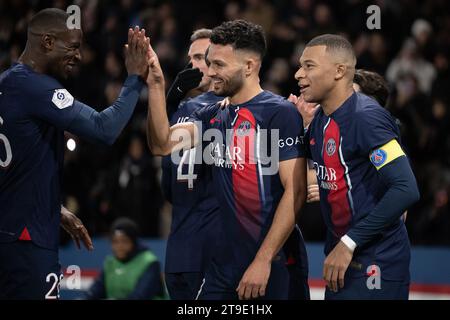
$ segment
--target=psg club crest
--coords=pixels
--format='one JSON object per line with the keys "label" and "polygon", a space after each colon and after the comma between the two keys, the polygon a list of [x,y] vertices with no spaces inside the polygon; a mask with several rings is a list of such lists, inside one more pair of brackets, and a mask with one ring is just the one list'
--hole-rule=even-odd
{"label": "psg club crest", "polygon": [[251,123],[248,121],[242,121],[244,122],[240,123],[238,128],[236,132],[237,135],[240,136],[244,136],[248,135],[251,128]]}
{"label": "psg club crest", "polygon": [[335,153],[336,149],[336,143],[334,139],[332,138],[330,138],[327,142],[326,147],[326,151],[328,155],[328,156],[332,156]]}
{"label": "psg club crest", "polygon": [[377,167],[382,165],[386,160],[387,156],[387,154],[384,150],[380,149],[376,149],[378,150],[373,151],[370,157],[371,162]]}

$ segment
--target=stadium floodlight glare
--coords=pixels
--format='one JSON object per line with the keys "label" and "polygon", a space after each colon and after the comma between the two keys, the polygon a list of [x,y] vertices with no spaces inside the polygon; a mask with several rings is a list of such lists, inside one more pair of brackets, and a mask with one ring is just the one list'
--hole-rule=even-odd
{"label": "stadium floodlight glare", "polygon": [[70,138],[69,140],[68,138],[66,145],[68,150],[70,151],[74,151],[76,148],[76,143],[74,139]]}

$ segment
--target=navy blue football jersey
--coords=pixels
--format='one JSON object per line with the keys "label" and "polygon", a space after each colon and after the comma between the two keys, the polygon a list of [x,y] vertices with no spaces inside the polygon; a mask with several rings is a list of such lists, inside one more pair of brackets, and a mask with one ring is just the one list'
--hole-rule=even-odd
{"label": "navy blue football jersey", "polygon": [[[167,273],[190,272],[204,272],[205,266],[213,252],[220,226],[219,205],[214,194],[214,186],[212,182],[211,169],[201,161],[203,150],[202,145],[189,150],[181,151],[180,161],[172,161],[172,155],[164,157],[162,166],[163,170],[162,186],[166,197],[172,204],[172,220],[171,229],[167,244],[165,269]],[[223,98],[217,96],[212,92],[208,92],[194,98],[183,101],[171,118],[170,125],[186,122],[193,112],[215,103]],[[200,155],[200,160],[196,161]]]}
{"label": "navy blue football jersey", "polygon": [[[372,98],[360,93],[354,93],[344,103],[341,107],[328,116],[319,108],[305,136],[305,141],[313,161],[319,186],[321,210],[328,230],[328,235],[325,248],[325,254],[329,253],[340,239],[351,227],[370,213],[384,195],[387,189],[378,174],[375,163],[384,159],[370,159],[373,150],[395,139],[399,142],[399,130],[394,118]],[[350,276],[357,277],[364,276],[371,265],[378,265],[382,271],[382,277],[386,279],[397,280],[409,279],[409,258],[410,252],[408,236],[403,220],[399,219],[375,239],[369,243],[355,250],[352,263],[346,273]]]}
{"label": "navy blue football jersey", "polygon": [[[221,243],[220,256],[214,258],[222,268],[228,268],[230,277],[241,277],[243,272],[254,258],[272,223],[274,215],[284,191],[278,172],[279,162],[305,156],[305,152],[301,135],[303,131],[302,120],[294,105],[283,98],[268,91],[263,91],[250,100],[240,105],[231,105],[223,108],[216,104],[198,110],[190,117],[201,129],[204,140],[211,141],[209,148],[210,159],[203,159],[212,165],[214,187],[223,213],[223,229],[224,237]],[[285,255],[280,251],[281,259],[286,259]]]}
{"label": "navy blue football jersey", "polygon": [[36,244],[46,248],[57,249],[59,241],[59,231],[61,204],[61,183],[64,149],[64,131],[70,124],[72,120],[79,111],[77,106],[73,104],[74,99],[64,87],[52,77],[34,72],[31,68],[23,64],[15,64],[0,75],[0,242],[10,242],[21,238],[31,240]]}

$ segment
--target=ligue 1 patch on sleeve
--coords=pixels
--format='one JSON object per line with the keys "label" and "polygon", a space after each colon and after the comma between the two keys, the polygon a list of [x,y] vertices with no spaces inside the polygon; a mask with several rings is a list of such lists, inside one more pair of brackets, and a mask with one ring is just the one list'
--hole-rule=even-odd
{"label": "ligue 1 patch on sleeve", "polygon": [[405,155],[401,147],[398,143],[397,140],[393,139],[384,145],[374,150],[370,154],[370,160],[377,170],[381,169],[384,166],[399,157]]}
{"label": "ligue 1 patch on sleeve", "polygon": [[65,89],[56,89],[53,94],[52,101],[55,105],[57,108],[62,109],[72,106],[74,99],[72,95]]}

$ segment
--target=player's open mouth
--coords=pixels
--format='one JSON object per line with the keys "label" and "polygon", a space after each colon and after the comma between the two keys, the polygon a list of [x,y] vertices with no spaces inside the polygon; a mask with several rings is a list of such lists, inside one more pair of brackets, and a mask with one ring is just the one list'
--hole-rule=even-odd
{"label": "player's open mouth", "polygon": [[300,85],[300,92],[302,93],[310,86],[308,85],[301,85],[300,83],[299,87]]}
{"label": "player's open mouth", "polygon": [[223,85],[223,80],[219,79],[213,79],[213,85],[215,89],[217,89]]}

